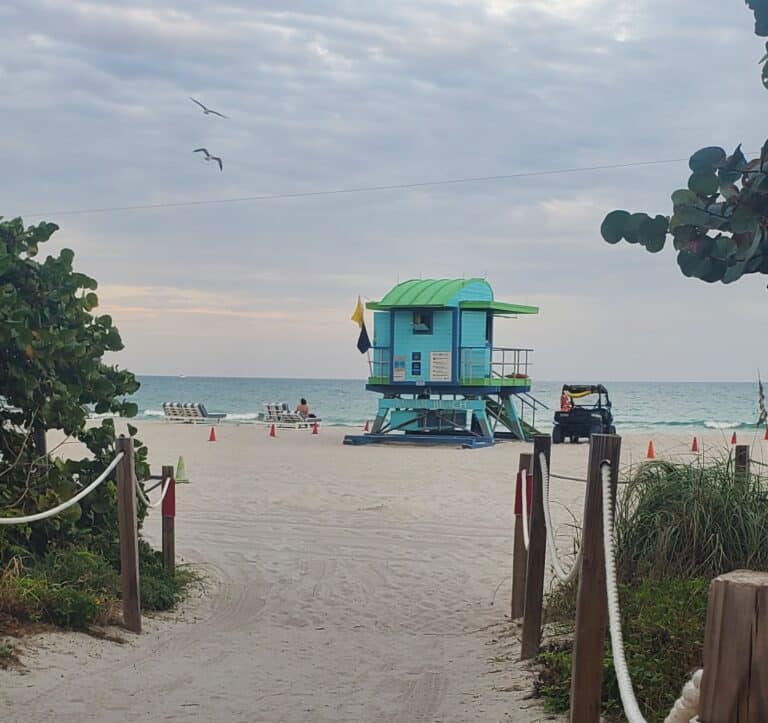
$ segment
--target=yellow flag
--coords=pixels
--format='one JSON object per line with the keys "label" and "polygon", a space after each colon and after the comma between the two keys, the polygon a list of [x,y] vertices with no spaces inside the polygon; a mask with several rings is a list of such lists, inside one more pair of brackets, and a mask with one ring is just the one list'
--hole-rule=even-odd
{"label": "yellow flag", "polygon": [[359,296],[358,297],[357,304],[353,313],[351,317],[351,320],[358,324],[359,327],[362,328],[364,324],[364,307]]}

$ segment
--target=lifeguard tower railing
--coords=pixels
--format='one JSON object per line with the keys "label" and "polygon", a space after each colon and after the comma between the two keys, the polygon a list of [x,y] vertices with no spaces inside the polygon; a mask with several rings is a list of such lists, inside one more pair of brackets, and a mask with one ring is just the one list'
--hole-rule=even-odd
{"label": "lifeguard tower railing", "polygon": [[460,384],[476,386],[488,385],[499,386],[520,384],[521,380],[529,380],[530,354],[533,350],[528,348],[486,347],[461,347]]}
{"label": "lifeguard tower railing", "polygon": [[[524,386],[529,383],[530,354],[533,350],[528,348],[486,347],[461,347],[458,384],[472,386]],[[370,384],[389,384],[391,371],[391,349],[387,347],[374,347],[372,356],[369,360]]]}
{"label": "lifeguard tower railing", "polygon": [[389,384],[391,371],[391,350],[389,346],[373,347],[373,356],[369,358],[369,373],[370,371],[369,383],[374,384]]}

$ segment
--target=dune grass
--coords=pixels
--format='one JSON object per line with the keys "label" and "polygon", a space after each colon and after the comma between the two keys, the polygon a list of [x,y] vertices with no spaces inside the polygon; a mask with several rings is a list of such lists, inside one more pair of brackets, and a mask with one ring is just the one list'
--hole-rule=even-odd
{"label": "dune grass", "polygon": [[768,484],[754,473],[744,478],[735,475],[732,460],[726,457],[706,464],[696,461],[686,464],[657,461],[644,463],[637,468],[620,495],[616,517],[617,569],[622,581],[631,582],[649,577],[712,577],[739,568],[768,569]]}

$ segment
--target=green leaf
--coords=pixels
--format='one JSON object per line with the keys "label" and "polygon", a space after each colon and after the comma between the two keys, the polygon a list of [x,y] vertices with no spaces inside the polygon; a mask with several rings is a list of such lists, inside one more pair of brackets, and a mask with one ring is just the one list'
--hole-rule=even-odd
{"label": "green leaf", "polygon": [[678,264],[683,274],[688,277],[693,277],[696,275],[696,271],[699,267],[700,263],[699,257],[687,250],[683,250],[679,252],[677,259]]}
{"label": "green leaf", "polygon": [[630,215],[624,226],[624,232],[623,236],[628,243],[638,243],[640,240],[641,227],[651,218],[645,213],[635,213]]}
{"label": "green leaf", "polygon": [[747,162],[746,158],[741,150],[741,144],[739,144],[732,155],[727,158],[721,165],[718,170],[718,177],[720,185],[725,185],[732,184],[740,178],[744,170],[747,166]]}
{"label": "green leaf", "polygon": [[739,206],[734,212],[730,220],[731,230],[735,233],[748,233],[754,231],[759,224],[759,215],[749,207],[743,206]]}
{"label": "green leaf", "polygon": [[644,220],[640,227],[638,235],[638,240],[650,252],[655,253],[662,250],[664,246],[668,229],[668,219],[664,216],[658,215],[652,219],[649,217]]}
{"label": "green leaf", "polygon": [[737,246],[732,237],[721,234],[716,237],[714,253],[722,260],[726,260],[736,252]]}
{"label": "green leaf", "polygon": [[696,206],[699,200],[698,196],[692,191],[688,189],[679,189],[674,191],[671,196],[674,206],[684,205],[691,206]]}
{"label": "green leaf", "polygon": [[670,225],[685,225],[704,226],[708,224],[710,220],[709,214],[704,210],[688,206],[682,206],[675,209]]}
{"label": "green leaf", "polygon": [[720,147],[705,147],[695,152],[689,159],[689,169],[695,173],[710,173],[714,172],[715,168],[725,160],[727,155],[724,149]]}
{"label": "green leaf", "polygon": [[629,212],[622,210],[615,210],[607,214],[601,225],[601,234],[604,240],[609,243],[614,244],[618,243],[623,236],[625,226],[630,217]]}
{"label": "green leaf", "polygon": [[674,242],[674,248],[679,251],[687,249],[691,241],[698,237],[699,233],[698,229],[694,226],[686,225],[682,225],[675,228],[673,232]]}
{"label": "green leaf", "polygon": [[706,172],[695,172],[689,177],[688,184],[689,189],[700,196],[710,196],[717,193],[719,185],[717,176],[712,171]]}
{"label": "green leaf", "polygon": [[82,509],[79,503],[75,503],[75,504],[65,510],[60,514],[60,518],[66,522],[73,523],[78,521],[82,514]]}
{"label": "green leaf", "polygon": [[727,267],[721,281],[725,284],[731,283],[739,279],[744,274],[746,262],[738,262],[738,261]]}

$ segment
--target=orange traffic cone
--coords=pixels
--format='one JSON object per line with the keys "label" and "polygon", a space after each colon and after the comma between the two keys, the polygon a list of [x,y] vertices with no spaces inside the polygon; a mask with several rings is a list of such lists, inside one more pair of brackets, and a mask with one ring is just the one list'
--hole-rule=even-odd
{"label": "orange traffic cone", "polygon": [[318,435],[319,433],[319,426],[317,421],[315,421],[312,428],[312,434],[314,435]]}
{"label": "orange traffic cone", "polygon": [[365,424],[363,430],[365,432],[369,432],[369,421],[367,420],[366,419]]}
{"label": "orange traffic cone", "polygon": [[274,423],[270,426],[269,437],[276,437],[276,428]]}
{"label": "orange traffic cone", "polygon": [[654,445],[652,440],[650,440],[648,445],[647,454],[647,459],[655,459],[655,452]]}
{"label": "orange traffic cone", "polygon": [[210,430],[208,441],[211,442],[215,442],[216,438],[215,427],[212,426]]}
{"label": "orange traffic cone", "polygon": [[699,446],[698,441],[696,436],[694,436],[691,449],[691,452],[697,453],[699,450]]}
{"label": "orange traffic cone", "polygon": [[737,443],[737,436],[735,431],[732,435],[731,442],[732,445],[736,445]]}

